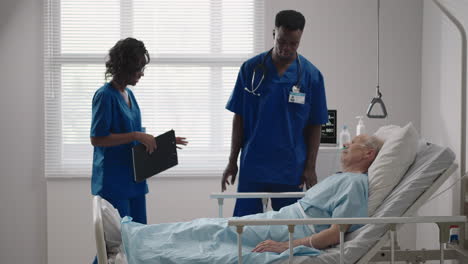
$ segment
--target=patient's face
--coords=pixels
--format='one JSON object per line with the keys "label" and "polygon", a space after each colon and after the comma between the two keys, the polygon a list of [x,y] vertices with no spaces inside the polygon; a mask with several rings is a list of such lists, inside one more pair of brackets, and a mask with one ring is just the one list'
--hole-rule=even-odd
{"label": "patient's face", "polygon": [[361,135],[354,137],[352,141],[350,143],[344,144],[345,149],[342,151],[341,160],[343,164],[344,165],[356,163],[360,161],[365,157],[364,154],[365,154],[364,150],[367,148],[364,143],[367,141],[367,135]]}

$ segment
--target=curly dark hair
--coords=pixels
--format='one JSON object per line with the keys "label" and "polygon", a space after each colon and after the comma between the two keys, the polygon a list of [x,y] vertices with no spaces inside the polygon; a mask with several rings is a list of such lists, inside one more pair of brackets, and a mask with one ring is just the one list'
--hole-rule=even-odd
{"label": "curly dark hair", "polygon": [[146,64],[150,63],[150,57],[148,52],[143,42],[133,38],[126,38],[118,41],[110,50],[108,55],[108,59],[105,64],[106,67],[105,78],[113,77],[121,81],[125,81],[129,80],[134,73],[142,70]]}
{"label": "curly dark hair", "polygon": [[303,31],[303,30],[305,26],[305,18],[301,13],[294,10],[284,10],[277,13],[275,20],[275,27],[278,28],[282,26],[287,29],[290,30],[299,30]]}

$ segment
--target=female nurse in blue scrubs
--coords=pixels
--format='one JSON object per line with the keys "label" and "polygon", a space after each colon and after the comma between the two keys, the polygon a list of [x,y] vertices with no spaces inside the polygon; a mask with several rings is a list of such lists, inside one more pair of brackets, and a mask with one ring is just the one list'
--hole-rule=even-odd
{"label": "female nurse in blue scrubs", "polygon": [[[147,220],[145,195],[148,191],[147,182],[135,183],[134,178],[131,148],[139,142],[145,145],[148,152],[152,152],[157,148],[154,136],[146,133],[142,130],[141,113],[134,94],[126,85],[134,86],[144,74],[144,69],[150,60],[149,54],[142,42],[133,38],[127,38],[119,41],[110,50],[106,64],[106,77],[112,77],[111,81],[107,83],[96,91],[92,101],[92,107],[91,142],[94,147],[92,178],[92,183],[91,187],[93,195],[99,195],[111,203],[119,212],[121,216],[130,216],[137,222],[146,224]],[[176,144],[187,145],[185,138],[177,137]]]}

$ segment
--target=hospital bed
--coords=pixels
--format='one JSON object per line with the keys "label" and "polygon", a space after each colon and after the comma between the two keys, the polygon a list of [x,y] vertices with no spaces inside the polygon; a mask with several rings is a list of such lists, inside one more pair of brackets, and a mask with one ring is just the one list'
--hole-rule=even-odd
{"label": "hospital bed", "polygon": [[[467,252],[458,247],[453,247],[445,249],[444,245],[448,240],[449,225],[456,224],[463,227],[466,220],[464,216],[434,217],[414,217],[417,211],[439,188],[456,169],[455,156],[451,150],[434,144],[424,144],[420,142],[415,160],[399,183],[381,204],[372,217],[360,219],[327,219],[329,224],[359,223],[366,225],[356,231],[341,237],[346,243],[340,243],[341,247],[337,247],[325,250],[323,254],[315,257],[298,256],[293,258],[295,263],[310,264],[340,263],[340,254],[342,263],[364,263],[395,260],[396,261],[408,261],[412,263],[420,263],[416,261],[436,260],[455,259],[464,258],[468,264]],[[440,241],[441,245],[439,250],[394,251],[395,240],[390,242],[391,250],[381,250],[393,237],[395,230],[399,229],[403,223],[434,223],[438,225],[440,230]],[[284,221],[236,220],[229,221],[229,225],[238,226],[272,224],[286,224],[293,230],[293,224],[316,224],[323,223],[324,219],[303,219],[286,223]],[[235,198],[237,194],[225,194],[215,193],[211,197],[218,200],[228,198]],[[259,198],[269,198],[268,193],[260,193]],[[298,194],[287,193],[288,197],[302,195]],[[279,263],[287,263],[293,260],[287,260]],[[253,193],[246,198],[254,198]],[[465,243],[462,238],[460,244]],[[273,197],[279,197],[278,193]]]}
{"label": "hospital bed", "polygon": [[[294,224],[314,223],[316,224],[324,222],[342,224],[363,223],[363,227],[351,233],[341,235],[341,239],[345,242],[336,247],[325,250],[318,256],[313,257],[301,256],[295,256],[290,259],[277,262],[278,263],[323,264],[340,263],[340,254],[342,263],[364,263],[395,260],[406,260],[412,263],[434,259],[457,259],[465,257],[468,263],[467,253],[459,247],[453,246],[445,249],[444,244],[448,239],[448,226],[455,223],[463,227],[462,223],[466,222],[466,218],[462,216],[428,217],[413,217],[417,211],[439,188],[456,169],[455,156],[451,150],[434,144],[426,144],[421,142],[414,162],[399,183],[393,190],[370,218],[358,219],[297,219],[286,222],[277,221],[265,222],[254,220],[245,221],[239,220],[230,220],[228,225],[239,226],[265,224],[286,224],[292,230]],[[390,250],[382,249],[394,236],[394,231],[398,229],[402,223],[426,223],[428,222],[438,223],[440,230],[440,238],[441,246],[440,250],[430,250],[408,251],[395,250],[395,241],[392,241]],[[103,229],[107,224],[103,223],[101,211],[102,206],[100,197],[96,196],[93,201],[93,215],[97,250],[99,263],[107,263],[106,241]],[[462,235],[461,244],[465,243]]]}

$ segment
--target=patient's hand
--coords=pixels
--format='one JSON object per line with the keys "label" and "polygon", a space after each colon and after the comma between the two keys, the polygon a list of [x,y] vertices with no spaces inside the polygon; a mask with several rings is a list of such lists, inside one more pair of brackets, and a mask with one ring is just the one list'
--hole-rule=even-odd
{"label": "patient's hand", "polygon": [[288,249],[289,247],[289,243],[287,242],[279,242],[271,240],[267,240],[258,244],[252,251],[253,252],[261,252],[259,253],[266,252],[272,252],[281,253]]}

